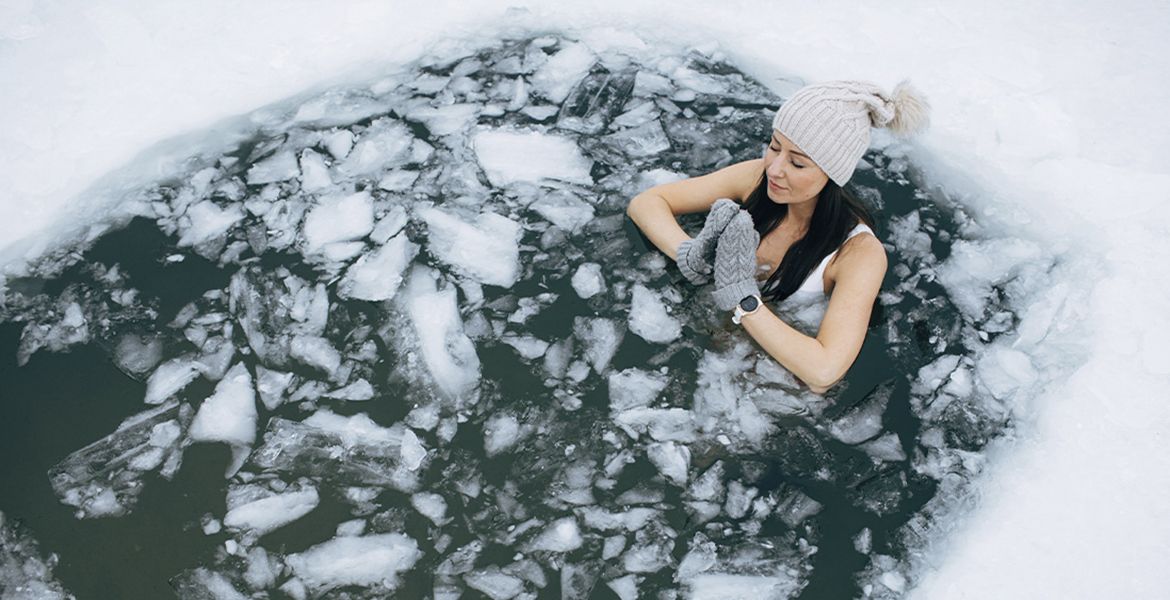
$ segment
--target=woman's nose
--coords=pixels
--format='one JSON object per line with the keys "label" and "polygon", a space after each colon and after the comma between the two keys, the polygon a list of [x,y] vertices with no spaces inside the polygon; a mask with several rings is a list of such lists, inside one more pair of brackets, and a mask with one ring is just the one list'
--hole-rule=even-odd
{"label": "woman's nose", "polygon": [[774,179],[782,179],[784,175],[783,164],[779,156],[776,156],[766,165],[765,172],[768,176]]}

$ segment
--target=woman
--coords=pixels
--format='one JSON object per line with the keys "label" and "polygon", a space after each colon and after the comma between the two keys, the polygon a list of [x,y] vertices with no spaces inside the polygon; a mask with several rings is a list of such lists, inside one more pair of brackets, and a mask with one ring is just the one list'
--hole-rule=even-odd
{"label": "woman", "polygon": [[[734,310],[733,318],[776,360],[817,393],[823,393],[845,374],[859,353],[887,265],[885,250],[872,231],[872,221],[862,206],[843,188],[869,144],[871,126],[885,127],[904,135],[926,127],[928,104],[906,81],[887,94],[872,83],[837,81],[803,87],[779,108],[774,118],[772,136],[762,158],[735,164],[709,174],[651,188],[631,200],[627,213],[654,245],[673,259],[687,279],[699,285],[714,277],[713,299],[720,310]],[[791,297],[813,298],[829,296],[828,306],[815,339],[785,323],[763,303],[763,299],[781,301]],[[693,239],[677,224],[676,215],[710,210],[703,230]]]}

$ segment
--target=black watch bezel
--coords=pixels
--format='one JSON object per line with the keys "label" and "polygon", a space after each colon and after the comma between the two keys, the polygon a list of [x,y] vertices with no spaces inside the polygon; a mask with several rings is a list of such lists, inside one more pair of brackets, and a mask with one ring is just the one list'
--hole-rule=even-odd
{"label": "black watch bezel", "polygon": [[745,313],[749,313],[757,309],[759,306],[760,301],[758,297],[754,295],[751,295],[744,298],[739,302],[739,306]]}

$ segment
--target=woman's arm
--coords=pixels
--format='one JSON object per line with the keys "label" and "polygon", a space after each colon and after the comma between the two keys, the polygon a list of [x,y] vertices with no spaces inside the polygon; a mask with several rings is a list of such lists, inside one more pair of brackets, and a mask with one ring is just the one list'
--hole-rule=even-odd
{"label": "woman's arm", "polygon": [[838,254],[835,267],[835,283],[827,309],[816,338],[806,336],[784,322],[765,306],[741,319],[743,327],[771,356],[817,393],[823,393],[845,374],[858,355],[865,337],[874,301],[879,291],[887,266],[885,250],[875,236],[861,235],[848,241]]}
{"label": "woman's arm", "polygon": [[627,208],[627,214],[654,245],[673,260],[677,260],[678,245],[691,238],[678,224],[676,215],[707,211],[718,198],[728,197],[742,204],[758,182],[763,170],[762,159],[755,159],[732,165],[706,175],[655,186],[634,197]]}

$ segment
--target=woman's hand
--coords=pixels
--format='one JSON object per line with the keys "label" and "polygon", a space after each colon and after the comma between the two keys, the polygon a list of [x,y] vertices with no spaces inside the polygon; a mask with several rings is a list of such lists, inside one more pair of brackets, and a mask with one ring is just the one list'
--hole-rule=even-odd
{"label": "woman's hand", "polygon": [[714,203],[707,217],[703,228],[695,238],[683,241],[679,246],[677,252],[677,264],[681,273],[693,284],[700,285],[710,280],[710,276],[714,269],[713,262],[715,258],[717,244],[723,231],[740,210],[738,204],[729,198],[721,198]]}
{"label": "woman's hand", "polygon": [[740,209],[727,225],[720,236],[717,243],[714,268],[715,288],[712,294],[716,306],[722,310],[732,310],[743,298],[760,293],[756,280],[757,266],[756,254],[760,239],[749,213]]}

